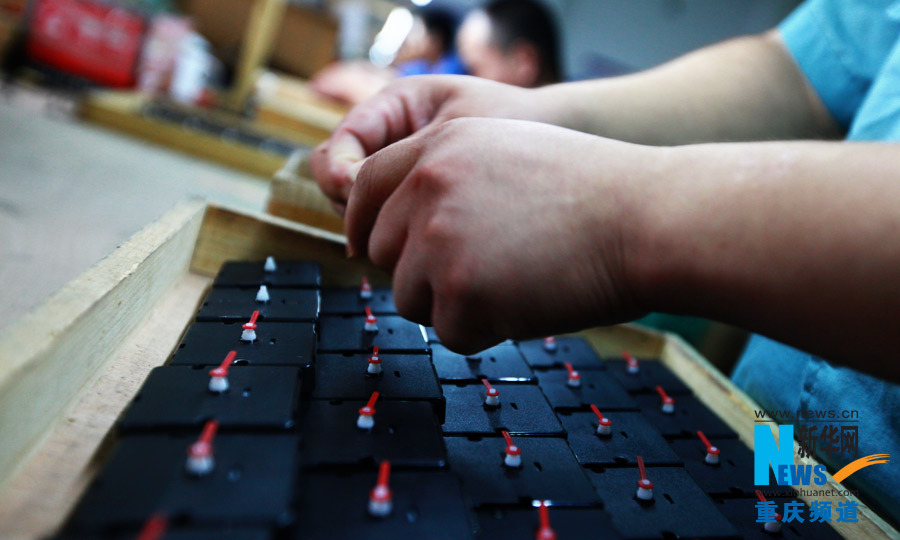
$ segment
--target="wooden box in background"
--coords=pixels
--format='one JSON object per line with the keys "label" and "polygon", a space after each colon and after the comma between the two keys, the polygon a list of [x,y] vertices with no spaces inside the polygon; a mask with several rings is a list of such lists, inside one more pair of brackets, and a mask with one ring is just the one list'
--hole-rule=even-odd
{"label": "wooden box in background", "polygon": [[[269,65],[275,69],[307,78],[335,59],[337,22],[326,13],[293,5],[288,5],[275,42]],[[208,39],[221,57],[229,64],[234,64],[240,49],[254,0],[181,0],[180,5],[186,14],[193,18],[198,32]]]}

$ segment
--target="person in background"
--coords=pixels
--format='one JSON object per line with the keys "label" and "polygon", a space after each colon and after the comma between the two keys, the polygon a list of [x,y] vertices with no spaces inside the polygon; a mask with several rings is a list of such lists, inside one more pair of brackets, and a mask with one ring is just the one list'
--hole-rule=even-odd
{"label": "person in background", "polygon": [[457,16],[451,11],[436,7],[421,8],[415,15],[412,29],[402,45],[392,66],[381,68],[367,61],[336,62],[314,75],[311,81],[312,89],[323,96],[350,104],[357,104],[374,95],[396,78],[405,76],[429,74],[466,74],[466,69],[455,52],[454,41],[459,22]]}
{"label": "person in background", "polygon": [[[312,167],[321,189],[345,215],[348,255],[366,257],[393,273],[394,300],[401,315],[434,328],[446,347],[467,355],[507,339],[527,339],[631,320],[649,311],[694,315],[735,324],[755,333],[733,375],[733,380],[765,409],[858,411],[858,455],[900,454],[900,103],[900,3],[895,0],[808,0],[774,30],[710,46],[648,71],[625,76],[527,89],[467,77],[431,76],[401,80],[352,112],[312,156]],[[847,482],[894,523],[900,522],[900,468],[893,462],[860,469]],[[834,472],[850,461],[818,450],[816,455]]]}
{"label": "person in background", "polygon": [[554,17],[545,5],[537,0],[494,0],[467,15],[457,36],[457,46],[463,62],[471,75],[516,86],[531,88],[562,81],[558,33]]}

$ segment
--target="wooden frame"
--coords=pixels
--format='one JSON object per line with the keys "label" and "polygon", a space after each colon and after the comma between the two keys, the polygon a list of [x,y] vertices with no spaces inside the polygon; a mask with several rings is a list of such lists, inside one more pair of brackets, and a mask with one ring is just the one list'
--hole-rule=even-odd
{"label": "wooden frame", "polygon": [[[267,151],[248,145],[225,140],[219,136],[197,130],[188,130],[177,123],[147,116],[142,111],[143,107],[151,101],[135,92],[106,91],[94,91],[80,103],[79,116],[85,120],[118,131],[191,155],[269,179],[284,166],[285,159],[283,155]],[[320,143],[327,134],[320,125],[305,130],[291,126],[287,127],[242,119],[230,113],[187,107],[182,108],[196,115],[224,125],[247,129],[295,143],[300,146],[312,147]]]}
{"label": "wooden frame", "polygon": [[[343,236],[267,215],[246,213],[189,200],[163,216],[0,335],[0,538],[37,538],[51,533],[61,524],[109,449],[110,427],[141,385],[150,369],[167,361],[219,267],[226,260],[259,260],[265,257],[314,259],[321,263],[326,285],[356,285],[364,274],[378,284],[387,284],[390,277],[361,260],[345,258]],[[624,325],[581,332],[601,354],[617,354],[625,347],[640,356],[657,356],[670,367],[752,447],[752,411],[759,407],[678,337]],[[897,532],[862,504],[859,524],[834,524],[845,537],[875,539],[899,537]]]}

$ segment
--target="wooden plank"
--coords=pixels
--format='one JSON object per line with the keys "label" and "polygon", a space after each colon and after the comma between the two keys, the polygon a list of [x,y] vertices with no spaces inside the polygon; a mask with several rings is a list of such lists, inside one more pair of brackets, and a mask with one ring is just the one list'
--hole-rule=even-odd
{"label": "wooden plank", "polygon": [[249,23],[245,32],[240,56],[236,70],[235,83],[226,100],[226,106],[231,110],[237,112],[243,112],[247,100],[253,92],[258,78],[262,72],[262,68],[272,51],[272,47],[278,34],[287,5],[285,0],[255,0],[251,11]]}
{"label": "wooden plank", "polygon": [[200,201],[182,203],[158,221],[138,233],[110,255],[51,297],[47,302],[4,330],[0,342],[0,492],[34,450],[37,444],[80,393],[118,353],[118,349],[130,333],[143,323],[151,308],[178,277],[186,272],[205,206]]}
{"label": "wooden plank", "polygon": [[110,93],[87,98],[80,109],[81,117],[94,123],[198,157],[202,158],[269,179],[278,171],[284,161],[283,156],[224,140],[220,137],[194,130],[186,130],[179,125],[159,119],[146,117],[137,110],[129,110],[123,101],[112,99]]}
{"label": "wooden plank", "polygon": [[270,214],[315,227],[341,234],[344,229],[343,218],[337,214],[314,181],[279,172],[273,179],[270,185],[269,196],[266,210]]}
{"label": "wooden plank", "polygon": [[323,280],[326,285],[358,286],[361,276],[366,275],[374,285],[386,286],[390,284],[390,276],[367,261],[359,258],[348,259],[345,253],[345,237],[284,219],[263,214],[249,213],[213,206],[207,210],[192,262],[192,271],[213,277],[226,260],[262,260],[269,255],[284,259],[312,259],[319,262],[323,269]]}
{"label": "wooden plank", "polygon": [[[196,312],[199,303],[212,280],[195,274],[183,274],[151,309],[142,323],[124,342],[119,352],[94,383],[86,386],[78,401],[52,429],[35,454],[0,494],[0,539],[42,538],[55,533],[99,468],[112,445],[111,430],[115,421],[140,388],[152,368],[162,364],[171,354]],[[183,251],[189,252],[191,245],[185,245]]]}

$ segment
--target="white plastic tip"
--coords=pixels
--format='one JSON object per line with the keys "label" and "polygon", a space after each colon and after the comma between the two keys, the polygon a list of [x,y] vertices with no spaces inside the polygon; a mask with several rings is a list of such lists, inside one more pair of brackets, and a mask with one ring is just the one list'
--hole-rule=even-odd
{"label": "white plastic tip", "polygon": [[596,431],[597,435],[606,436],[611,435],[611,424],[605,424],[599,423]]}
{"label": "white plastic tip", "polygon": [[484,404],[489,407],[498,407],[500,403],[500,398],[499,394],[493,395],[486,394]]}
{"label": "white plastic tip", "polygon": [[208,454],[206,455],[189,455],[186,462],[186,470],[191,474],[198,476],[203,476],[212,472],[214,468],[214,458],[212,454]]}
{"label": "white plastic tip", "polygon": [[379,518],[388,516],[392,510],[392,499],[389,492],[386,487],[376,486],[369,500],[368,509],[369,513],[374,517],[379,517]]}
{"label": "white plastic tip", "polygon": [[256,302],[262,303],[266,303],[270,300],[270,296],[266,285],[261,285],[257,293],[256,298]]}
{"label": "white plastic tip", "polygon": [[653,499],[653,492],[652,488],[646,488],[639,486],[636,495],[638,499],[642,500],[649,501]]}
{"label": "white plastic tip", "polygon": [[371,286],[367,284],[365,284],[361,287],[359,295],[360,299],[367,300],[373,298],[373,292]]}
{"label": "white plastic tip", "polygon": [[277,265],[273,256],[267,256],[264,266],[264,270],[267,272],[273,272],[277,269]]}
{"label": "white plastic tip", "polygon": [[243,329],[241,336],[241,341],[250,342],[256,341],[257,337],[255,329]]}
{"label": "white plastic tip", "polygon": [[547,352],[555,352],[558,348],[557,342],[556,342],[555,338],[545,338],[543,345],[544,350]]}
{"label": "white plastic tip", "polygon": [[711,465],[715,465],[719,463],[719,454],[717,453],[708,452],[706,455],[705,460],[706,463]]}
{"label": "white plastic tip", "polygon": [[782,526],[781,521],[777,521],[766,522],[764,525],[764,529],[767,533],[776,534],[780,533]]}
{"label": "white plastic tip", "polygon": [[667,414],[674,414],[675,410],[674,401],[664,401],[661,407],[661,409],[662,413]]}
{"label": "white plastic tip", "polygon": [[229,389],[229,382],[227,377],[211,376],[208,387],[210,392],[217,393],[223,393]]}
{"label": "white plastic tip", "polygon": [[636,361],[635,363],[629,363],[627,366],[627,373],[634,375],[638,374],[640,372],[640,368],[639,365]]}
{"label": "white plastic tip", "polygon": [[360,414],[357,420],[357,428],[365,430],[371,430],[374,426],[374,415],[368,415]]}
{"label": "white plastic tip", "polygon": [[373,363],[369,362],[368,365],[367,369],[367,373],[370,374],[374,375],[382,373],[382,367],[380,363]]}
{"label": "white plastic tip", "polygon": [[364,324],[364,330],[367,332],[371,332],[373,333],[378,331],[378,327],[376,322],[371,322],[367,320]]}
{"label": "white plastic tip", "polygon": [[517,468],[521,467],[522,463],[522,459],[520,454],[514,454],[506,453],[504,460],[504,465],[511,468]]}
{"label": "white plastic tip", "polygon": [[581,378],[578,376],[570,376],[567,381],[566,385],[573,388],[577,388],[581,387]]}

